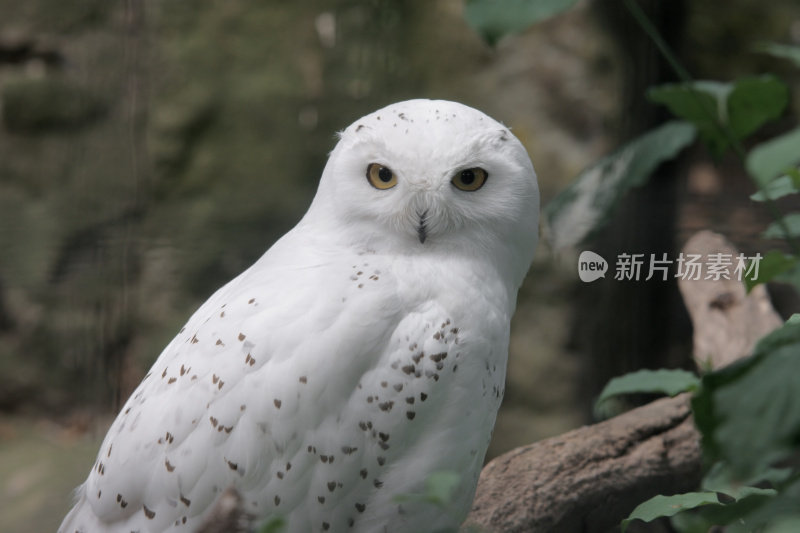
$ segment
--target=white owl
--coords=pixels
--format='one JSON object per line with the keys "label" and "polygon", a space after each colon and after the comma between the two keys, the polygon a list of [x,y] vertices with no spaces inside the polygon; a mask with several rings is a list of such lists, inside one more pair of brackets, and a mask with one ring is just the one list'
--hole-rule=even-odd
{"label": "white owl", "polygon": [[[289,532],[419,532],[457,526],[469,509],[504,388],[510,322],[519,287],[529,267],[537,242],[539,196],[535,173],[525,149],[506,127],[473,108],[447,101],[413,100],[391,105],[362,118],[344,130],[325,167],[315,199],[303,219],[252,266],[208,298],[164,350],[110,428],[86,482],[77,491],[77,502],[59,532],[194,532],[228,486],[236,488],[249,512],[263,520],[282,516]],[[423,492],[427,478],[436,471],[454,471],[461,475],[447,512],[421,498],[397,498]]]}

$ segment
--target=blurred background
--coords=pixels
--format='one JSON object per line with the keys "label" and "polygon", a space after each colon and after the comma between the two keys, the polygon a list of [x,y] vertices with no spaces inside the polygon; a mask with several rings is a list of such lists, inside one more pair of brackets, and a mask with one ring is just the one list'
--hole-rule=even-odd
{"label": "blurred background", "polygon": [[[539,175],[544,205],[583,169],[624,141],[666,119],[663,110],[644,100],[644,89],[675,78],[618,1],[581,1],[576,8],[489,47],[465,22],[462,0],[195,1],[141,0],[0,0],[0,523],[6,532],[54,531],[70,504],[71,490],[84,479],[112,417],[192,311],[217,288],[247,267],[303,216],[337,132],[361,116],[397,100],[422,97],[457,100],[480,109],[511,127],[527,148]],[[590,285],[577,280],[576,251],[552,251],[544,241],[523,289],[514,323],[506,396],[489,456],[591,422],[591,401],[609,377],[641,367],[690,367],[691,329],[673,282],[615,282],[611,276]],[[771,220],[748,200],[752,185],[731,160],[715,163],[697,146],[658,171],[648,186],[631,193],[590,247],[610,259],[620,252],[675,252],[691,232],[707,227],[721,232],[748,254],[764,249],[757,236]],[[696,78],[723,79],[772,71],[793,83],[793,109],[799,104],[797,70],[751,50],[757,41],[800,43],[800,7],[795,0],[703,0],[641,0],[641,4]]]}

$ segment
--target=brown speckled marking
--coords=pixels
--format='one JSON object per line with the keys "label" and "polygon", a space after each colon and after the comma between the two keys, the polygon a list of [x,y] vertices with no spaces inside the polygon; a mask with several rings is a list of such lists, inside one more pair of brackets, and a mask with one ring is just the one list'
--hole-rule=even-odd
{"label": "brown speckled marking", "polygon": [[426,393],[422,392],[420,394],[420,400],[424,402],[427,399],[428,395]]}
{"label": "brown speckled marking", "polygon": [[182,494],[180,496],[180,501],[187,507],[189,507],[191,504],[191,500],[187,498]]}
{"label": "brown speckled marking", "polygon": [[330,524],[326,522],[323,522],[322,525],[322,529],[326,531],[330,528]]}
{"label": "brown speckled marking", "polygon": [[168,459],[165,459],[165,466],[168,472],[173,472],[175,469],[175,467],[170,463]]}
{"label": "brown speckled marking", "polygon": [[211,416],[209,418],[211,423],[214,428],[216,428],[218,424],[218,420],[215,417]]}
{"label": "brown speckled marking", "polygon": [[343,446],[341,449],[342,451],[345,455],[349,455],[353,453],[359,449],[356,447],[347,446]]}
{"label": "brown speckled marking", "polygon": [[406,415],[409,420],[413,420],[415,417],[415,412],[413,411],[408,411],[407,410]]}
{"label": "brown speckled marking", "polygon": [[355,503],[355,507],[359,513],[363,513],[366,507],[366,505],[361,503]]}
{"label": "brown speckled marking", "polygon": [[143,509],[145,516],[149,519],[153,519],[156,515],[155,511],[150,510],[147,506],[143,504]]}
{"label": "brown speckled marking", "polygon": [[226,460],[226,461],[228,465],[231,470],[238,470],[238,464],[230,460]]}
{"label": "brown speckled marking", "polygon": [[387,401],[379,404],[379,408],[383,411],[387,412],[391,410],[395,402],[391,401]]}
{"label": "brown speckled marking", "polygon": [[249,352],[246,356],[245,363],[251,365],[249,366],[253,366],[254,365],[256,361]]}
{"label": "brown speckled marking", "polygon": [[317,498],[319,503],[322,504],[326,503],[325,502],[325,496],[318,496]]}
{"label": "brown speckled marking", "polygon": [[276,398],[273,402],[276,408],[279,409],[280,409],[282,404],[281,400]]}
{"label": "brown speckled marking", "polygon": [[366,468],[364,468],[360,470],[360,475],[364,480],[368,476],[368,472]]}
{"label": "brown speckled marking", "polygon": [[279,496],[277,494],[274,498],[274,502],[275,506],[279,506],[280,502],[281,501]]}
{"label": "brown speckled marking", "polygon": [[327,487],[329,491],[329,492],[333,492],[335,489],[337,485],[335,481],[329,481],[331,482],[327,482]]}
{"label": "brown speckled marking", "polygon": [[281,480],[284,478],[284,473],[282,471],[278,471],[276,474],[276,477]]}
{"label": "brown speckled marking", "polygon": [[307,376],[300,376],[299,378],[299,382],[305,384],[307,384]]}
{"label": "brown speckled marking", "polygon": [[415,366],[413,365],[406,365],[402,367],[402,371],[405,373],[410,375],[410,374],[414,373],[415,369]]}
{"label": "brown speckled marking", "polygon": [[240,332],[238,335],[238,340],[240,341],[244,341],[246,337],[247,336]]}
{"label": "brown speckled marking", "polygon": [[121,508],[123,508],[127,507],[128,503],[129,502],[125,501],[121,494],[118,493],[117,496],[116,501],[120,504]]}
{"label": "brown speckled marking", "polygon": [[255,302],[255,298],[251,298],[248,302],[248,304],[253,304]]}
{"label": "brown speckled marking", "polygon": [[386,460],[385,457],[379,456],[377,458],[378,465],[382,466],[384,465]]}

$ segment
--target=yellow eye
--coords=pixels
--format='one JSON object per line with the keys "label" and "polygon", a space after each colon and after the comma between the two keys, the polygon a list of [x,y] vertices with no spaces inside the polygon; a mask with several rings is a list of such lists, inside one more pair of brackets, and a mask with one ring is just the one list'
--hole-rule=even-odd
{"label": "yellow eye", "polygon": [[477,167],[473,168],[467,169],[458,172],[451,180],[455,187],[463,191],[471,192],[480,189],[485,183],[488,177],[488,173],[484,169]]}
{"label": "yellow eye", "polygon": [[369,182],[372,186],[378,189],[383,190],[389,189],[397,185],[397,178],[393,171],[387,167],[381,165],[377,163],[372,163],[368,165],[366,175]]}

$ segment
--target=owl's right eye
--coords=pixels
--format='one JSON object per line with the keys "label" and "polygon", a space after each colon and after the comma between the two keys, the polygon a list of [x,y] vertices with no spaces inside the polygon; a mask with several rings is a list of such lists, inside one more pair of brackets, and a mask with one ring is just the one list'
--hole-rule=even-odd
{"label": "owl's right eye", "polygon": [[377,163],[370,163],[367,168],[366,176],[370,184],[374,187],[381,190],[389,189],[397,185],[397,177],[391,169]]}

